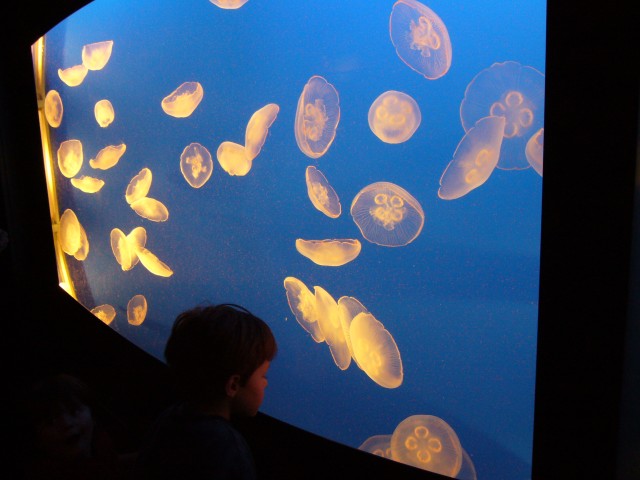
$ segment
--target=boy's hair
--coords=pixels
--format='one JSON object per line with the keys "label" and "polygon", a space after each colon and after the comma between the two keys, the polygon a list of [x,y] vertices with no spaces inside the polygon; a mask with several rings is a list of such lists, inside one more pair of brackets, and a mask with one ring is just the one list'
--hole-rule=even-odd
{"label": "boy's hair", "polygon": [[275,338],[270,328],[265,322],[242,307],[234,304],[218,304],[220,305],[199,306],[180,313],[174,322],[164,353],[167,363],[175,375],[177,383],[187,397],[192,400],[204,400],[220,398],[224,393],[226,382],[233,375],[238,374],[243,385],[255,370],[266,361],[270,361],[276,356],[277,348]]}

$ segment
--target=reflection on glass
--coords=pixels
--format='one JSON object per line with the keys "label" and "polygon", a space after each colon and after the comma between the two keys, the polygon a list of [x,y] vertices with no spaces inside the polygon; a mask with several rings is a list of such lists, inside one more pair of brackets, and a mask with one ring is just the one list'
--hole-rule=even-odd
{"label": "reflection on glass", "polygon": [[125,152],[127,146],[123,143],[118,145],[109,145],[101,149],[98,153],[95,159],[90,159],[89,163],[92,168],[106,170],[111,168],[117,164]]}
{"label": "reflection on glass", "polygon": [[65,177],[70,178],[74,177],[79,171],[83,163],[83,147],[81,142],[76,139],[70,139],[62,142],[59,147],[57,153],[58,164],[60,171]]}
{"label": "reflection on glass", "polygon": [[58,73],[59,77],[67,86],[74,87],[79,86],[84,80],[88,72],[88,70],[85,65],[81,64],[64,69],[58,69]]}
{"label": "reflection on glass", "polygon": [[315,263],[322,266],[341,266],[355,259],[359,254],[361,250],[361,243],[356,239],[336,239],[312,240],[296,239],[296,248],[299,253],[313,261]]}
{"label": "reflection on glass", "polygon": [[341,206],[339,197],[322,172],[313,166],[308,166],[305,172],[308,196],[315,208],[331,218],[338,218],[341,213]]}
{"label": "reflection on glass", "polygon": [[161,105],[164,112],[169,115],[178,118],[185,118],[190,116],[195,110],[203,98],[204,91],[202,85],[198,82],[184,82],[171,93],[162,100]]}
{"label": "reflection on glass", "polygon": [[101,190],[105,183],[103,180],[93,177],[83,175],[79,177],[70,179],[73,186],[86,193],[96,193]]}
{"label": "reflection on glass", "polygon": [[370,128],[377,137],[384,142],[392,144],[396,144],[404,142],[410,139],[417,129],[421,122],[421,113],[417,104],[413,98],[402,92],[390,90],[385,92],[376,98],[369,109],[368,120]]}
{"label": "reflection on glass", "polygon": [[190,143],[183,151],[180,157],[180,169],[186,181],[194,188],[201,188],[209,179],[213,171],[213,164],[211,154],[205,147],[198,143]]}
{"label": "reflection on glass", "polygon": [[95,118],[100,127],[106,128],[114,121],[115,115],[113,106],[109,100],[105,99],[96,102],[94,108],[94,112]]}
{"label": "reflection on glass", "polygon": [[82,51],[82,64],[89,70],[100,70],[104,68],[108,62],[111,56],[114,42],[112,41],[101,41],[83,46]]}
{"label": "reflection on glass", "polygon": [[114,319],[116,315],[116,311],[115,311],[114,307],[108,304],[104,304],[95,307],[91,309],[91,313],[93,314],[104,323],[107,325],[110,325]]}
{"label": "reflection on glass", "polygon": [[132,325],[137,326],[141,325],[144,321],[146,317],[148,308],[147,301],[144,295],[138,294],[130,299],[127,305],[127,315],[128,323]]}
{"label": "reflection on glass", "polygon": [[525,154],[528,162],[539,175],[543,177],[543,162],[544,140],[544,128],[540,128],[528,141],[525,150]]}
{"label": "reflection on glass", "polygon": [[44,111],[45,117],[49,125],[53,128],[59,127],[62,121],[64,109],[62,100],[60,94],[55,90],[51,90],[46,93],[44,104]]}

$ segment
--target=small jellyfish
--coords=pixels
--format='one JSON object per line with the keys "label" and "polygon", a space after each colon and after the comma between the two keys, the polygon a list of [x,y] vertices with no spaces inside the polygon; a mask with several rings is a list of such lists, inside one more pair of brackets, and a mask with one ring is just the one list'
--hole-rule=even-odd
{"label": "small jellyfish", "polygon": [[101,190],[105,183],[103,180],[96,178],[84,175],[79,177],[70,179],[73,186],[86,193],[96,193]]}
{"label": "small jellyfish", "polygon": [[504,117],[496,116],[488,116],[478,121],[474,127],[468,130],[458,145],[452,159],[441,176],[438,195],[441,199],[450,200],[459,198],[485,183],[496,167],[500,154],[505,123]]}
{"label": "small jellyfish", "polygon": [[55,90],[49,90],[45,96],[44,105],[44,115],[49,125],[53,128],[59,127],[62,121],[64,109],[62,100],[60,94]]}
{"label": "small jellyfish", "polygon": [[391,459],[391,450],[390,443],[392,435],[387,434],[385,435],[375,435],[368,438],[357,448],[360,450],[365,451],[381,457]]}
{"label": "small jellyfish", "polygon": [[249,172],[252,166],[252,160],[250,160],[246,153],[245,147],[236,143],[228,141],[224,141],[220,145],[217,151],[217,159],[223,170],[233,176],[244,176]]}
{"label": "small jellyfish", "polygon": [[455,478],[459,471],[462,463],[462,448],[459,440],[455,432],[445,421],[438,417],[430,415],[413,415],[399,423],[392,434],[391,445],[392,459],[425,470]]}
{"label": "small jellyfish", "polygon": [[302,328],[310,334],[315,342],[319,343],[323,342],[325,338],[320,329],[317,319],[316,301],[315,296],[302,281],[294,277],[286,277],[284,281],[284,285],[289,306],[296,319]]}
{"label": "small jellyfish", "polygon": [[525,150],[526,157],[528,162],[539,175],[543,177],[543,161],[544,139],[544,128],[542,128],[534,134],[531,137],[527,142]]}
{"label": "small jellyfish", "polygon": [[314,286],[316,305],[317,322],[328,346],[335,363],[341,370],[346,370],[349,366],[351,362],[351,354],[348,347],[339,314],[337,302],[333,298],[326,290],[318,286]]}
{"label": "small jellyfish", "polygon": [[126,235],[119,228],[113,228],[110,233],[110,243],[112,251],[117,262],[123,271],[129,271],[134,265],[134,259],[137,259],[137,253],[128,240]]}
{"label": "small jellyfish", "polygon": [[243,6],[249,0],[208,0],[213,4],[223,9],[237,9]]}
{"label": "small jellyfish", "polygon": [[114,307],[108,304],[104,304],[95,307],[89,311],[104,323],[107,325],[110,325],[114,319],[116,315],[116,311],[115,311]]}
{"label": "small jellyfish", "polygon": [[147,196],[152,182],[152,173],[150,169],[145,167],[135,176],[130,181],[125,192],[126,203],[131,204]]}
{"label": "small jellyfish", "polygon": [[407,245],[417,238],[423,228],[425,217],[422,207],[416,199],[404,189],[392,183],[386,182],[378,182],[369,185],[360,191],[353,200],[351,207],[351,214],[354,221],[360,230],[364,238],[371,242],[382,246],[395,247]]}
{"label": "small jellyfish", "polygon": [[163,222],[168,220],[169,212],[166,206],[161,202],[155,199],[148,197],[144,197],[135,201],[130,204],[131,208],[140,216],[149,220],[156,222]]}
{"label": "small jellyfish", "polygon": [[402,92],[390,90],[385,92],[376,98],[369,110],[368,117],[368,121],[370,128],[375,135],[384,142],[392,144],[396,144],[404,142],[410,139],[417,129],[421,122],[421,113],[417,104],[413,98]]}
{"label": "small jellyfish", "polygon": [[212,174],[213,166],[212,157],[210,153],[205,147],[198,143],[190,143],[183,151],[180,157],[180,169],[186,181],[194,188],[200,188],[208,181]]}
{"label": "small jellyfish", "polygon": [[489,116],[503,116],[506,121],[500,157],[496,168],[505,170],[522,169],[531,167],[525,155],[526,141],[543,126],[544,114],[545,76],[535,68],[512,61],[502,63],[496,63],[476,75],[467,87],[460,108],[460,117],[465,131],[471,129],[479,119]]}
{"label": "small jellyfish", "polygon": [[74,139],[62,141],[57,151],[58,166],[61,172],[65,177],[70,178],[74,177],[79,171],[83,163],[83,147],[81,141]]}
{"label": "small jellyfish", "polygon": [[104,99],[97,102],[94,107],[94,112],[95,118],[99,126],[103,128],[107,127],[114,121],[115,115],[114,109],[112,104],[108,99]]}
{"label": "small jellyfish", "polygon": [[158,258],[157,256],[147,249],[143,247],[137,248],[137,254],[143,266],[149,271],[155,275],[163,277],[170,277],[174,273],[172,269]]}
{"label": "small jellyfish", "polygon": [[142,324],[146,318],[148,307],[147,301],[144,295],[139,294],[132,297],[129,301],[127,305],[127,317],[128,323],[134,326],[138,326]]}
{"label": "small jellyfish", "polygon": [[184,82],[175,90],[161,101],[161,107],[165,113],[176,118],[185,118],[190,116],[201,102],[204,93],[202,85],[198,82]]}
{"label": "small jellyfish", "polygon": [[[353,360],[358,363],[354,355],[350,334],[350,326],[353,319],[360,313],[369,313],[367,309],[360,301],[353,297],[343,296],[338,299],[338,307],[340,319],[343,329],[345,335],[345,339]],[[363,368],[358,365],[361,369]]]}
{"label": "small jellyfish", "polygon": [[263,107],[254,113],[248,122],[245,133],[245,149],[247,157],[252,161],[260,153],[261,149],[265,142],[269,129],[275,120],[279,111],[279,105],[271,103]]}
{"label": "small jellyfish", "polygon": [[433,80],[440,78],[448,72],[452,61],[452,47],[448,31],[444,23],[438,15],[425,5],[415,0],[399,0],[393,5],[390,17],[390,34],[392,42],[400,59],[408,66],[428,79]]}
{"label": "small jellyfish", "polygon": [[60,79],[68,86],[72,87],[79,86],[84,80],[88,72],[87,66],[80,64],[64,69],[58,69],[58,74]]}
{"label": "small jellyfish", "polygon": [[102,41],[95,43],[84,45],[82,49],[82,64],[89,70],[101,70],[108,62],[112,53],[114,41]]}
{"label": "small jellyfish", "polygon": [[312,76],[305,86],[298,102],[295,120],[295,137],[299,148],[306,155],[312,158],[318,158],[325,154],[334,140],[340,117],[339,95],[333,85],[329,83],[322,76]]}
{"label": "small jellyfish", "polygon": [[82,261],[86,258],[89,252],[89,244],[86,232],[80,223],[75,213],[70,209],[66,209],[60,217],[59,226],[59,236],[60,246],[63,251],[69,255],[74,256],[77,260]]}
{"label": "small jellyfish", "polygon": [[123,143],[118,145],[110,145],[105,147],[99,151],[95,159],[90,159],[89,163],[92,168],[106,170],[115,166],[124,154],[126,150],[126,144]]}
{"label": "small jellyfish", "polygon": [[306,170],[306,180],[308,195],[315,208],[331,218],[338,218],[341,214],[341,204],[337,194],[322,172],[313,166],[308,166]]}
{"label": "small jellyfish", "polygon": [[392,336],[374,316],[366,311],[354,316],[349,329],[354,358],[357,364],[374,382],[385,388],[397,388],[403,383],[403,368],[400,353],[396,343]]}
{"label": "small jellyfish", "polygon": [[315,263],[322,266],[341,266],[355,259],[359,254],[361,250],[361,243],[356,239],[338,239],[310,240],[296,239],[296,249],[302,255],[308,258]]}

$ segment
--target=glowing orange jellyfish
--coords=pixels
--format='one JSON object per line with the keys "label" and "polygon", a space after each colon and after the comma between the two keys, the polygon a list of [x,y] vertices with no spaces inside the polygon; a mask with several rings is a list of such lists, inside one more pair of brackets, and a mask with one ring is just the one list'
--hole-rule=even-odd
{"label": "glowing orange jellyfish", "polygon": [[317,321],[336,365],[342,370],[346,370],[349,366],[351,362],[351,354],[347,344],[341,321],[337,303],[329,293],[323,288],[318,286],[314,286],[316,305]]}
{"label": "glowing orange jellyfish", "polygon": [[222,169],[230,175],[235,176],[245,176],[251,169],[252,165],[252,161],[247,154],[244,146],[230,141],[224,141],[219,146],[216,153],[217,159]]}
{"label": "glowing orange jellyfish", "polygon": [[322,172],[313,166],[308,166],[305,173],[308,195],[315,208],[331,218],[338,218],[341,213],[341,204],[337,194]]}
{"label": "glowing orange jellyfish", "polygon": [[116,311],[115,311],[114,307],[108,304],[104,304],[95,307],[91,309],[91,313],[107,325],[111,324],[114,319],[116,315]]}
{"label": "glowing orange jellyfish", "polygon": [[312,76],[305,86],[298,102],[295,120],[295,137],[299,148],[306,155],[312,158],[318,158],[325,154],[334,140],[340,117],[339,95],[336,89],[321,76]]}
{"label": "glowing orange jellyfish", "polygon": [[539,175],[543,177],[543,161],[544,139],[544,128],[542,128],[533,135],[531,137],[527,142],[525,150],[525,154],[528,162]]}
{"label": "glowing orange jellyfish", "polygon": [[97,122],[99,126],[105,128],[109,126],[115,119],[115,114],[113,106],[111,102],[106,99],[104,99],[97,102],[94,107],[94,114]]}
{"label": "glowing orange jellyfish", "polygon": [[390,433],[385,435],[375,435],[368,438],[357,448],[360,450],[365,451],[384,458],[391,458],[391,450],[390,443],[392,435]]}
{"label": "glowing orange jellyfish", "polygon": [[130,206],[139,216],[155,222],[164,222],[168,220],[169,212],[166,206],[158,200],[148,197],[143,197],[131,203]]}
{"label": "glowing orange jellyfish", "polygon": [[174,272],[168,265],[163,262],[153,253],[144,247],[137,247],[136,252],[141,263],[147,270],[155,275],[163,277],[168,277],[172,276]]}
{"label": "glowing orange jellyfish", "polygon": [[149,192],[153,176],[151,170],[146,167],[141,169],[139,173],[133,177],[129,183],[125,192],[125,198],[127,203],[130,204],[145,197]]}
{"label": "glowing orange jellyfish", "polygon": [[271,103],[266,105],[254,113],[248,122],[245,133],[245,148],[247,157],[252,161],[259,154],[265,142],[269,129],[275,120],[279,111],[279,105]]}
{"label": "glowing orange jellyfish", "polygon": [[62,141],[59,147],[57,153],[58,164],[60,171],[65,177],[70,178],[74,177],[79,171],[83,163],[83,147],[81,141],[74,139]]}
{"label": "glowing orange jellyfish", "polygon": [[318,322],[318,315],[315,296],[302,281],[294,277],[286,277],[284,281],[284,285],[289,306],[296,319],[300,325],[306,332],[310,334],[315,342],[320,343],[326,339],[321,331]]}
{"label": "glowing orange jellyfish", "polygon": [[123,143],[118,145],[109,145],[101,149],[97,154],[95,159],[90,159],[89,163],[92,168],[97,169],[106,170],[111,168],[117,164],[126,151],[126,144]]}
{"label": "glowing orange jellyfish", "polygon": [[127,305],[127,315],[128,323],[135,326],[138,326],[142,324],[146,318],[148,307],[147,301],[144,295],[138,294],[130,299]]}
{"label": "glowing orange jellyfish", "polygon": [[213,161],[210,153],[205,147],[198,143],[190,143],[183,151],[180,157],[180,169],[186,181],[194,188],[200,188],[208,181],[212,174],[213,170]]}
{"label": "glowing orange jellyfish", "polygon": [[208,0],[213,4],[223,9],[237,9],[243,6],[249,0]]}
{"label": "glowing orange jellyfish", "polygon": [[46,93],[44,104],[44,115],[49,125],[53,128],[59,127],[62,121],[64,109],[62,100],[60,94],[55,90],[51,90]]}
{"label": "glowing orange jellyfish", "polygon": [[100,70],[104,68],[108,62],[111,56],[114,42],[110,40],[108,41],[103,41],[90,44],[84,45],[82,49],[82,64],[89,70]]}
{"label": "glowing orange jellyfish", "polygon": [[84,65],[80,64],[64,69],[58,69],[58,74],[61,80],[68,86],[72,87],[79,86],[84,80],[89,70]]}
{"label": "glowing orange jellyfish", "polygon": [[[345,335],[345,339],[353,360],[358,363],[353,351],[350,333],[350,327],[351,323],[356,316],[361,313],[369,313],[366,307],[356,298],[348,296],[343,296],[338,299],[338,307],[340,319],[343,329]],[[358,365],[361,369],[363,368],[359,365]]]}
{"label": "glowing orange jellyfish", "polygon": [[192,114],[203,99],[204,92],[202,86],[199,82],[185,82],[161,101],[161,107],[166,114],[178,118],[184,118],[188,117]]}
{"label": "glowing orange jellyfish", "polygon": [[356,239],[336,239],[312,240],[296,239],[296,249],[302,255],[308,258],[315,263],[322,266],[341,266],[354,260],[359,254],[361,250],[361,243]]}
{"label": "glowing orange jellyfish", "polygon": [[59,240],[61,249],[66,253],[81,261],[85,260],[89,252],[89,242],[86,232],[79,221],[75,213],[70,209],[66,209],[60,217],[59,228]]}
{"label": "glowing orange jellyfish", "polygon": [[373,133],[381,140],[386,143],[395,144],[401,143],[410,139],[417,129],[421,122],[421,113],[417,104],[414,99],[405,93],[391,90],[383,93],[373,102],[369,110],[368,117],[369,126]]}
{"label": "glowing orange jellyfish", "polygon": [[86,193],[96,193],[101,190],[105,183],[103,180],[96,178],[84,175],[76,178],[73,178],[70,180],[72,185],[82,191]]}

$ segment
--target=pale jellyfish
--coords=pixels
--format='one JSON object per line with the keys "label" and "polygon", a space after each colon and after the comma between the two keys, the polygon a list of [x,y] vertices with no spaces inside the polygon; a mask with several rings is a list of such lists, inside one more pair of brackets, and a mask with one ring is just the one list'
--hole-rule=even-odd
{"label": "pale jellyfish", "polygon": [[138,258],[135,250],[127,239],[127,236],[119,228],[113,228],[110,233],[110,243],[112,251],[117,262],[123,271],[129,271],[134,265],[134,259]]}
{"label": "pale jellyfish", "polygon": [[145,247],[147,239],[146,229],[140,226],[136,227],[126,236],[130,251],[136,254],[132,256],[132,262],[131,266],[132,268],[139,262],[139,258],[137,254],[140,249]]}
{"label": "pale jellyfish", "polygon": [[101,190],[105,183],[103,180],[96,178],[84,175],[79,177],[70,179],[73,186],[86,193],[96,193]]}
{"label": "pale jellyfish", "polygon": [[351,207],[351,214],[363,237],[369,241],[379,245],[391,247],[404,246],[415,240],[423,228],[425,217],[422,207],[416,199],[404,189],[392,183],[386,182],[378,182],[369,185],[360,191],[353,200]]}
{"label": "pale jellyfish", "polygon": [[361,250],[361,243],[356,239],[336,239],[312,240],[296,239],[296,248],[299,253],[319,265],[324,266],[341,266],[354,260],[359,254]]}
{"label": "pale jellyfish", "polygon": [[391,459],[391,450],[390,443],[392,435],[390,433],[385,435],[375,435],[368,438],[357,448],[360,450],[365,451],[381,457]]}
{"label": "pale jellyfish", "polygon": [[[353,297],[347,296],[343,296],[338,299],[338,310],[345,337],[346,342],[353,360],[358,363],[354,355],[350,334],[350,326],[353,319],[360,313],[370,313],[367,309],[360,301]],[[358,365],[361,369],[363,368]]]}
{"label": "pale jellyfish", "polygon": [[164,112],[171,116],[178,118],[185,118],[190,116],[198,106],[202,99],[204,94],[202,85],[198,82],[185,82],[162,100],[161,105]]}
{"label": "pale jellyfish", "polygon": [[245,149],[247,157],[252,161],[260,153],[261,149],[265,142],[269,129],[275,120],[279,111],[279,105],[271,103],[263,107],[254,113],[248,122],[245,133]]}
{"label": "pale jellyfish", "polygon": [[385,92],[376,98],[369,109],[368,118],[368,122],[371,130],[378,138],[384,142],[392,144],[396,144],[404,142],[410,139],[417,129],[421,122],[421,113],[417,104],[413,98],[402,92],[390,90]]}
{"label": "pale jellyfish", "polygon": [[83,147],[81,141],[74,139],[62,141],[57,151],[58,166],[61,172],[65,177],[70,178],[74,177],[79,171],[83,163]]}
{"label": "pale jellyfish", "polygon": [[399,0],[393,5],[390,20],[390,32],[391,40],[400,59],[411,68],[428,79],[433,80],[440,78],[448,72],[452,61],[452,48],[448,31],[444,23],[438,15],[425,5],[414,0]]}
{"label": "pale jellyfish", "polygon": [[223,170],[233,176],[244,176],[249,172],[252,166],[252,162],[247,155],[245,147],[236,143],[228,141],[224,141],[220,145],[217,151],[217,159]]}
{"label": "pale jellyfish", "polygon": [[53,128],[59,127],[62,121],[64,109],[62,100],[59,93],[55,90],[51,90],[46,93],[44,104],[44,115],[49,125]]}
{"label": "pale jellyfish", "polygon": [[138,326],[142,324],[146,318],[148,307],[147,301],[144,295],[139,294],[132,297],[129,301],[127,305],[127,315],[128,323],[135,326]]}
{"label": "pale jellyfish", "polygon": [[525,152],[527,160],[532,167],[541,176],[543,176],[543,161],[544,139],[544,128],[542,128],[530,137],[526,145]]}
{"label": "pale jellyfish", "polygon": [[396,343],[391,334],[385,329],[383,324],[370,313],[362,312],[355,316],[351,322],[349,329],[354,358],[357,364],[374,382],[385,388],[397,388],[403,383],[403,368],[400,353]]}
{"label": "pale jellyfish", "polygon": [[284,281],[284,285],[289,306],[296,319],[302,328],[310,334],[315,342],[319,343],[323,342],[325,338],[320,329],[317,319],[317,313],[315,296],[302,281],[294,277],[286,277]]}
{"label": "pale jellyfish", "polygon": [[249,0],[208,0],[213,4],[223,9],[237,9],[243,6]]}
{"label": "pale jellyfish", "polygon": [[157,256],[147,249],[143,247],[139,247],[136,251],[140,261],[145,268],[149,271],[155,275],[163,277],[170,277],[174,273],[172,269],[166,264],[160,260]]}
{"label": "pale jellyfish", "polygon": [[488,116],[479,120],[474,127],[468,130],[458,145],[452,159],[441,176],[438,195],[441,199],[450,200],[459,198],[485,183],[496,167],[500,154],[505,123],[504,117],[496,116]]}
{"label": "pale jellyfish", "polygon": [[455,432],[445,421],[438,417],[430,415],[413,415],[400,422],[392,434],[391,443],[392,458],[396,461],[426,470],[455,478],[461,468],[462,460],[462,448],[459,440]]}
{"label": "pale jellyfish", "polygon": [[466,450],[462,447],[462,463],[459,471],[456,477],[459,480],[477,480],[477,475],[474,463],[469,455]]}
{"label": "pale jellyfish", "polygon": [[316,304],[317,322],[328,346],[335,363],[342,370],[347,369],[351,362],[351,355],[345,337],[340,319],[337,302],[333,298],[326,290],[318,286],[314,286]]}
{"label": "pale jellyfish", "polygon": [[152,173],[150,169],[145,167],[146,168],[141,169],[139,173],[133,177],[129,183],[125,192],[125,198],[128,204],[131,204],[147,196],[152,182]]}
{"label": "pale jellyfish", "polygon": [[144,197],[135,201],[130,204],[131,208],[140,216],[149,220],[156,222],[163,222],[168,220],[169,212],[166,206],[161,202],[155,199],[148,197]]}
{"label": "pale jellyfish", "polygon": [[213,166],[212,157],[210,153],[205,147],[198,143],[190,143],[183,151],[180,157],[180,169],[186,181],[194,188],[200,188],[208,181],[212,174]]}
{"label": "pale jellyfish", "polygon": [[116,315],[116,311],[115,311],[114,307],[108,304],[104,304],[95,307],[91,309],[91,313],[107,325],[110,325],[114,319]]}
{"label": "pale jellyfish", "polygon": [[340,117],[339,95],[336,89],[321,76],[312,76],[305,86],[298,102],[295,120],[295,136],[298,146],[303,153],[312,158],[318,158],[325,154],[334,140]]}
{"label": "pale jellyfish", "polygon": [[118,145],[109,145],[101,149],[98,153],[95,159],[90,159],[89,163],[92,168],[106,170],[111,168],[117,164],[126,151],[126,144],[123,143]]}
{"label": "pale jellyfish", "polygon": [[535,68],[512,61],[502,63],[496,63],[477,74],[467,87],[460,108],[461,121],[465,131],[471,129],[479,119],[489,116],[503,116],[506,121],[500,157],[496,168],[505,170],[530,168],[525,152],[526,143],[533,134],[543,127],[544,117],[545,76]]}
{"label": "pale jellyfish", "polygon": [[315,208],[331,218],[338,218],[341,214],[341,204],[337,194],[322,172],[313,166],[308,166],[305,173],[308,195]]}
{"label": "pale jellyfish", "polygon": [[60,79],[68,86],[72,87],[79,86],[84,80],[88,72],[88,70],[85,65],[80,64],[64,69],[58,69],[58,74]]}
{"label": "pale jellyfish", "polygon": [[89,241],[86,232],[80,223],[75,213],[70,209],[66,209],[60,217],[59,226],[59,236],[60,246],[63,251],[69,255],[75,256],[73,257],[82,262],[86,258],[89,252]]}
{"label": "pale jellyfish", "polygon": [[84,45],[82,49],[82,64],[89,70],[101,70],[108,62],[112,53],[113,41],[102,41],[95,43]]}
{"label": "pale jellyfish", "polygon": [[112,104],[108,99],[104,99],[97,102],[94,107],[94,112],[95,118],[100,127],[106,128],[114,121],[115,115],[114,109]]}

